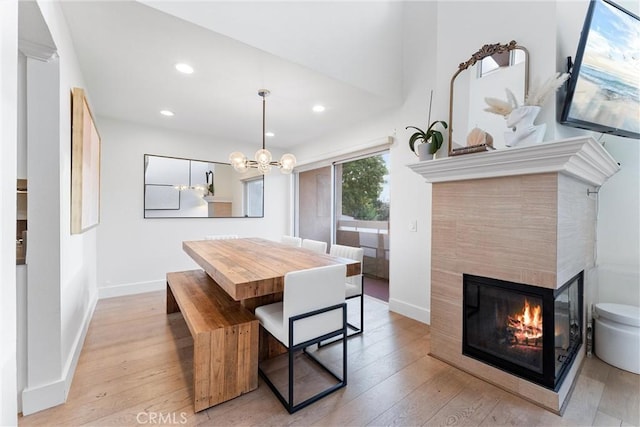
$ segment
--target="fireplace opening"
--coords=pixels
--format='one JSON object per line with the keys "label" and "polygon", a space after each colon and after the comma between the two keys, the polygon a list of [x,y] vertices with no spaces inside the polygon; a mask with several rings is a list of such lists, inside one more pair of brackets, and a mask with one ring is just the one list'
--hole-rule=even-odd
{"label": "fireplace opening", "polygon": [[583,273],[580,273],[556,290],[471,275],[463,275],[463,354],[477,359],[503,370],[554,390],[558,390],[582,343]]}

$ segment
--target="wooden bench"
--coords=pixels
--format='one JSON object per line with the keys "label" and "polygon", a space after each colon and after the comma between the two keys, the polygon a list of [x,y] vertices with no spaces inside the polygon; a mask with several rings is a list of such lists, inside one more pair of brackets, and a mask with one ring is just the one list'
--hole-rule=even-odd
{"label": "wooden bench", "polygon": [[193,370],[194,392],[194,406],[196,412],[226,401],[253,390],[258,387],[258,344],[259,322],[249,311],[241,306],[240,302],[234,300],[213,280],[202,270],[167,273],[167,314],[181,311],[194,341]]}

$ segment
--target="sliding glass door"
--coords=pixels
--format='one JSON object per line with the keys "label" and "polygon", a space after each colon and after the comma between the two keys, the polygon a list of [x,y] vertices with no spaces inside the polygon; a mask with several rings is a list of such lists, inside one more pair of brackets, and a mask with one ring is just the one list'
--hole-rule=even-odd
{"label": "sliding glass door", "polygon": [[378,285],[381,290],[375,297],[388,301],[389,259],[390,255],[389,238],[389,216],[390,206],[389,183],[389,153],[385,151],[364,157],[335,162],[330,166],[325,166],[298,173],[296,214],[297,224],[297,236],[304,238],[325,241],[330,248],[331,243],[364,248],[363,270],[366,279],[374,283],[371,289],[376,290]]}
{"label": "sliding glass door", "polygon": [[388,153],[381,154],[343,162],[334,165],[335,179],[335,242],[344,245],[360,247],[364,249],[363,270],[366,276],[387,280],[389,276],[389,211],[390,205],[389,190]]}

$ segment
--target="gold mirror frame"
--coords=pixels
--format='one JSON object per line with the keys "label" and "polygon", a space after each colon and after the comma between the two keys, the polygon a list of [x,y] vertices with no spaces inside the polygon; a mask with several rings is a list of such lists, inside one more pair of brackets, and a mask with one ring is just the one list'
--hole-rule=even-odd
{"label": "gold mirror frame", "polygon": [[523,51],[525,56],[525,74],[524,89],[525,95],[528,91],[529,79],[529,54],[526,48],[517,44],[515,39],[506,44],[485,44],[465,62],[459,64],[458,69],[451,79],[450,88],[449,129],[448,127],[449,145],[448,152],[449,156],[477,151],[485,151],[488,147],[478,147],[478,150],[470,150],[467,148],[463,148],[456,150],[453,149],[453,131],[454,127],[453,118],[454,88],[454,81],[459,74],[473,66],[485,58],[493,55],[512,51],[517,49]]}

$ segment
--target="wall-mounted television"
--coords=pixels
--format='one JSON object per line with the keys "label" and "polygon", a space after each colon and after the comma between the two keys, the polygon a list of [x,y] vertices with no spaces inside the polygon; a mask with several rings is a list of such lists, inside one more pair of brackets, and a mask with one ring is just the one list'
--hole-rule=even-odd
{"label": "wall-mounted television", "polygon": [[640,138],[640,18],[636,15],[608,0],[591,0],[587,13],[567,88],[560,122],[569,126],[632,138]]}

